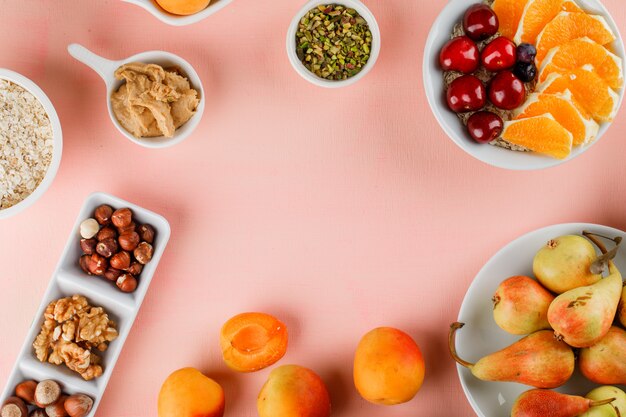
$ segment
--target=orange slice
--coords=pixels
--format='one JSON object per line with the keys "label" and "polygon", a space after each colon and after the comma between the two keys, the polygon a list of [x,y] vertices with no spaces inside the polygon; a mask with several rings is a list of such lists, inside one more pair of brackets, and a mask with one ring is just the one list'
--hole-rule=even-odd
{"label": "orange slice", "polygon": [[606,45],[617,39],[603,17],[584,13],[561,12],[551,21],[545,26],[537,38],[537,62],[541,63],[549,51],[553,48],[573,39],[587,37],[599,44]]}
{"label": "orange slice", "polygon": [[492,5],[492,9],[497,15],[499,22],[499,32],[504,36],[512,40],[515,35],[526,4],[528,0],[495,0]]}
{"label": "orange slice", "polygon": [[547,155],[559,159],[564,159],[570,154],[573,140],[570,132],[562,126],[549,114],[510,121],[504,123],[504,129],[502,133],[502,138],[510,143],[528,148],[532,151]]}
{"label": "orange slice", "polygon": [[220,332],[220,343],[224,361],[231,369],[241,372],[250,372],[262,369],[275,363],[286,354],[288,342],[288,335],[286,326],[273,316],[263,313],[243,313],[232,318],[225,323]]}
{"label": "orange slice", "polygon": [[550,74],[545,81],[538,85],[536,92],[549,94],[562,93],[568,90],[572,93],[574,98],[587,112],[592,117],[597,121],[612,121],[618,108],[619,96],[596,73],[580,69],[576,69],[563,74]]}
{"label": "orange slice", "polygon": [[564,11],[573,12],[584,12],[584,10],[579,7],[575,1],[571,0],[567,0],[563,3],[562,7]]}
{"label": "orange slice", "polygon": [[581,38],[572,40],[552,49],[546,56],[542,64],[539,76],[539,81],[544,81],[548,75],[555,72],[560,73],[567,72],[574,69],[581,68],[594,72],[598,75],[612,88],[620,88],[623,84],[623,67],[621,58],[612,53],[602,46],[594,42],[588,38]]}
{"label": "orange slice", "polygon": [[529,95],[524,105],[515,112],[515,119],[522,119],[547,114],[551,114],[555,120],[571,133],[573,137],[573,146],[588,144],[594,140],[599,130],[599,125],[584,112],[584,110],[580,109],[574,101],[570,92],[566,91],[565,93],[555,94],[538,94],[536,93]]}
{"label": "orange slice", "polygon": [[561,0],[529,0],[526,4],[517,29],[517,32],[514,38],[514,42],[518,44],[523,43],[527,43],[534,44],[538,35],[548,23],[554,19],[559,13],[565,10],[577,8],[576,4],[571,5]]}

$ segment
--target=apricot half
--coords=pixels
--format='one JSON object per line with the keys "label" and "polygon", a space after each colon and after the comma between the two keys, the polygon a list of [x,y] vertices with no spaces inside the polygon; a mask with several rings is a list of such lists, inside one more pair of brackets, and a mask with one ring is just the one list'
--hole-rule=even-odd
{"label": "apricot half", "polygon": [[274,369],[270,374],[257,399],[257,409],[260,417],[328,417],[330,413],[330,396],[324,383],[318,375],[308,368],[295,365],[286,365]]}
{"label": "apricot half", "polygon": [[221,329],[220,342],[224,361],[231,369],[241,372],[253,372],[267,367],[275,363],[285,355],[288,343],[288,334],[286,326],[280,321],[271,315],[263,313],[244,313],[236,316],[227,321]]}
{"label": "apricot half", "polygon": [[224,392],[221,386],[213,380],[207,377],[197,370],[193,368],[184,368],[174,372],[167,378],[163,384],[158,397],[158,417],[223,417],[225,402]]}
{"label": "apricot half", "polygon": [[156,0],[157,3],[165,10],[170,13],[178,15],[189,15],[194,14],[206,8],[209,4],[211,0]]}
{"label": "apricot half", "polygon": [[423,382],[425,371],[425,366],[422,354],[419,347],[409,335],[397,329],[386,327],[381,327],[371,331],[362,338],[355,352],[353,376],[356,389],[364,399],[375,404],[392,405],[403,403],[412,399],[419,390]]}

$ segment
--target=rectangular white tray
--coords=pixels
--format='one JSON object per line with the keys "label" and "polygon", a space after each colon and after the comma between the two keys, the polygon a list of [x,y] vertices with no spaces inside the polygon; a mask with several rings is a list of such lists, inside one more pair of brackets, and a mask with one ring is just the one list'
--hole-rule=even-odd
{"label": "rectangular white tray", "polygon": [[[63,390],[66,394],[83,393],[93,398],[94,406],[88,417],[94,416],[126,339],[130,331],[170,236],[171,230],[168,222],[164,217],[106,193],[93,193],[86,199],[75,223],[63,253],[50,282],[0,399],[0,405],[10,396],[14,394],[14,387],[23,380],[32,379],[36,380],[53,379],[62,384]],[[109,347],[104,353],[99,353],[102,358],[103,375],[90,381],[83,380],[81,376],[71,371],[63,365],[59,366],[39,362],[35,356],[32,344],[41,329],[43,314],[48,304],[54,300],[76,294],[84,295],[92,306],[102,306],[118,326],[119,337],[110,343]],[[107,204],[115,208],[129,207],[133,212],[133,217],[138,225],[148,223],[156,229],[153,259],[146,264],[139,278],[137,290],[130,294],[119,291],[115,284],[101,277],[90,276],[84,273],[79,266],[78,261],[81,254],[79,226],[82,221],[93,216],[94,209],[101,204]]]}

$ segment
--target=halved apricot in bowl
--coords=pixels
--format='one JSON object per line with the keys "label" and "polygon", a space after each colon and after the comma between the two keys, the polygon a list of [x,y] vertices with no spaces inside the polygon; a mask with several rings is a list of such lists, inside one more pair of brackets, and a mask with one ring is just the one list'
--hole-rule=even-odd
{"label": "halved apricot in bowl", "polygon": [[224,361],[231,369],[241,372],[251,372],[260,370],[274,364],[283,357],[286,352],[288,343],[288,334],[286,326],[280,321],[271,315],[263,313],[242,313],[228,320],[221,329],[220,342]]}

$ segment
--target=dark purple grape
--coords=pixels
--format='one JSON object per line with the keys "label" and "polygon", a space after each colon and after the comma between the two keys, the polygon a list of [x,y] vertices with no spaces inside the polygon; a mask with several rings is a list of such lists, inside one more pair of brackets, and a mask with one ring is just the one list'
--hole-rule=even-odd
{"label": "dark purple grape", "polygon": [[517,62],[514,69],[514,74],[522,81],[526,83],[531,82],[536,79],[537,73],[537,69],[534,63]]}
{"label": "dark purple grape", "polygon": [[534,45],[526,43],[521,43],[517,48],[517,61],[525,63],[533,63],[535,59],[537,51]]}

